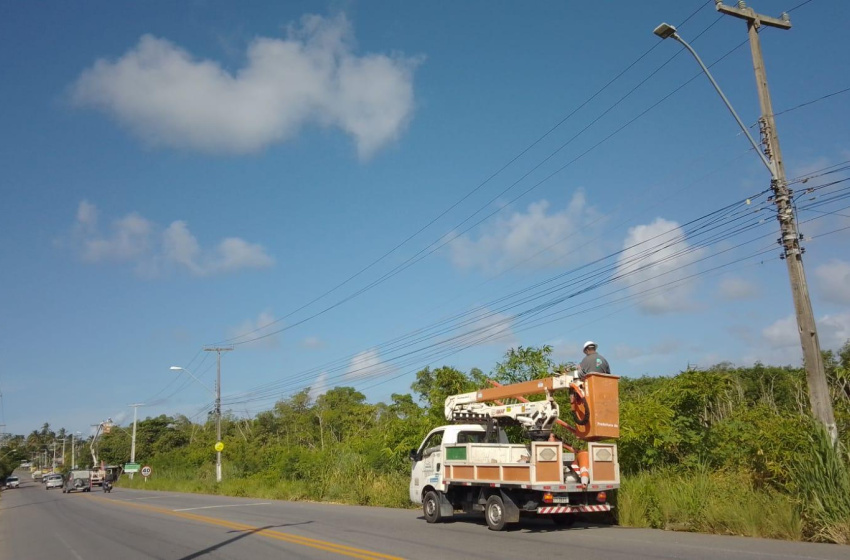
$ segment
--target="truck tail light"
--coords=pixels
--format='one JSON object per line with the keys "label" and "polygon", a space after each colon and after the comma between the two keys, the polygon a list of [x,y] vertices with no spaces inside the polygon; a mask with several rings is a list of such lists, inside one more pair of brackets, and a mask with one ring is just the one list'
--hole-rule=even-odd
{"label": "truck tail light", "polygon": [[601,503],[605,503],[607,500],[607,494],[604,492],[599,492],[596,497],[597,502]]}
{"label": "truck tail light", "polygon": [[553,495],[551,492],[547,492],[543,494],[543,502],[546,503],[553,503]]}

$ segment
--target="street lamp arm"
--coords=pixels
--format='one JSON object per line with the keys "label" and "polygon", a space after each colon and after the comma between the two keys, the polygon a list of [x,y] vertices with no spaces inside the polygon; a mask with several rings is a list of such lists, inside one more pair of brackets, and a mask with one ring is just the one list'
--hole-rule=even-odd
{"label": "street lamp arm", "polygon": [[188,370],[182,367],[178,366],[171,366],[170,369],[174,371],[181,371],[187,374],[195,381],[206,390],[214,396],[216,395],[216,392],[211,389],[202,382],[193,374]]}
{"label": "street lamp arm", "polygon": [[774,166],[766,157],[757,143],[750,134],[748,129],[738,115],[707,67],[694,49],[683,39],[679,36],[674,27],[666,24],[663,24],[656,29],[655,34],[664,39],[669,38],[673,38],[685,47],[693,56],[717,92],[743,132],[770,173],[773,180],[777,180],[777,175]]}

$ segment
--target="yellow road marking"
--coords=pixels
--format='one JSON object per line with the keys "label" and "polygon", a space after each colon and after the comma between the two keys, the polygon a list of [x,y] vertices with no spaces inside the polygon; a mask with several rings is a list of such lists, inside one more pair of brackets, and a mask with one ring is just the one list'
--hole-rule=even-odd
{"label": "yellow road marking", "polygon": [[272,539],[313,548],[346,556],[368,560],[382,559],[389,560],[404,560],[400,557],[394,556],[321,540],[248,525],[186,512],[175,511],[146,504],[92,496],[91,498],[111,503],[199,522],[242,531],[250,531],[256,534]]}

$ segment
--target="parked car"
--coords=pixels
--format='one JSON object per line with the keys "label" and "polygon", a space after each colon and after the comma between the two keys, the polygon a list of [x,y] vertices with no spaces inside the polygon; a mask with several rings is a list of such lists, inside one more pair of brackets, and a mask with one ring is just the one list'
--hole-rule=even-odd
{"label": "parked car", "polygon": [[91,492],[91,480],[90,471],[86,470],[73,470],[68,473],[63,489],[63,493],[78,492]]}
{"label": "parked car", "polygon": [[8,488],[19,488],[20,482],[18,477],[14,476],[11,476],[6,478],[5,485]]}
{"label": "parked car", "polygon": [[64,479],[62,475],[58,474],[52,474],[47,476],[47,479],[44,487],[48,490],[52,488],[63,488],[64,484]]}

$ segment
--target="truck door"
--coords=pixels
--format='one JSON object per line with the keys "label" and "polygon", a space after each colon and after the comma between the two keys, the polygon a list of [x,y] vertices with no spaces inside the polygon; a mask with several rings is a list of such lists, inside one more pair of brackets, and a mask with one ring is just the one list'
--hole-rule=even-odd
{"label": "truck door", "polygon": [[422,489],[428,485],[436,487],[442,473],[442,457],[441,448],[444,432],[444,428],[438,428],[427,436],[414,455],[414,461],[411,474],[409,493],[411,501],[415,503],[422,503]]}

